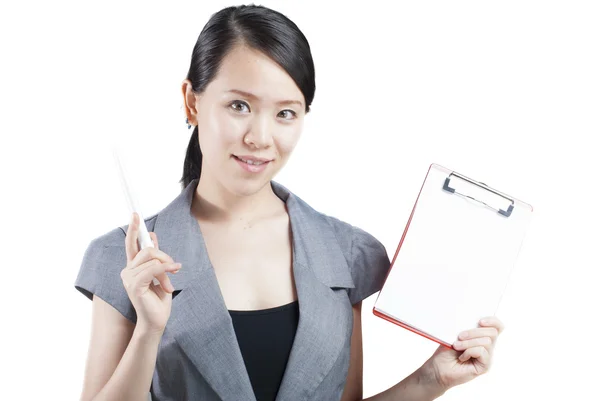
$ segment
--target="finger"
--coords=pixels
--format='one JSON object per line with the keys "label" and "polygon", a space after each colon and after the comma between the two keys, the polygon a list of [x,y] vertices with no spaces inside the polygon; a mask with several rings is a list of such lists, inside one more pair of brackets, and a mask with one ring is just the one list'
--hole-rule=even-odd
{"label": "finger", "polygon": [[158,240],[156,234],[153,232],[149,232],[149,234],[153,242],[155,248],[158,249],[159,249],[158,244]]}
{"label": "finger", "polygon": [[[153,232],[148,232],[151,237],[155,248],[158,249],[158,240],[156,234]],[[157,276],[157,280],[161,283],[168,279],[166,273],[161,273],[161,274]],[[165,293],[160,286],[156,286],[153,288],[161,288],[162,294],[164,295]],[[176,273],[180,270],[178,268],[177,270],[172,271],[170,272]],[[157,293],[161,298],[162,300],[162,295]]]}
{"label": "finger", "polygon": [[153,259],[157,259],[161,262],[166,263],[174,263],[175,261],[167,254],[155,248],[150,247],[146,247],[139,252],[133,259],[130,264],[132,269],[134,269],[144,263],[148,261]]}
{"label": "finger", "polygon": [[487,327],[485,328],[481,328],[471,329],[466,331],[459,334],[458,339],[462,341],[479,337],[490,337],[492,340],[492,342],[495,342],[499,334],[497,329],[494,327]]}
{"label": "finger", "polygon": [[[155,276],[159,282],[163,290],[167,293],[172,294],[175,289],[165,271]],[[171,266],[168,271],[172,271],[178,268],[175,266]]]}
{"label": "finger", "polygon": [[[154,285],[153,288],[160,289],[160,294],[157,290],[157,295],[162,299],[164,299],[164,294],[171,293],[174,289],[171,284],[166,273],[164,272],[157,275],[156,277],[160,285]],[[158,240],[156,234],[153,232],[148,232],[154,244],[154,248],[159,249],[158,244]],[[178,268],[175,270],[168,270],[174,273],[178,272],[179,270]]]}
{"label": "finger", "polygon": [[[491,363],[491,357],[487,350],[483,347],[479,346],[477,347],[469,348],[462,353],[459,357],[458,360],[463,363],[467,361],[472,358],[477,359],[480,364],[482,364],[486,372],[489,368]],[[479,373],[484,373],[483,371]]]}
{"label": "finger", "polygon": [[496,317],[494,316],[489,316],[480,320],[479,325],[482,327],[495,327],[498,331],[499,334],[501,334],[505,327],[502,321]]}
{"label": "finger", "polygon": [[147,261],[138,265],[134,268],[130,269],[131,271],[131,277],[135,277],[142,273],[149,268],[155,265],[160,265],[162,262],[156,259],[151,259]]}
{"label": "finger", "polygon": [[154,285],[154,284],[150,286],[152,289],[157,295],[161,300],[165,299],[165,296],[170,293],[167,292],[163,289],[161,284],[160,283],[156,285]]}
{"label": "finger", "polygon": [[127,258],[127,262],[129,262],[139,253],[139,248],[137,242],[138,233],[139,215],[134,212],[130,223],[128,227],[125,239],[125,246]]}
{"label": "finger", "polygon": [[479,346],[483,346],[491,352],[491,347],[493,344],[491,337],[479,337],[464,341],[456,341],[453,345],[454,349],[459,350],[465,350],[470,348]]}
{"label": "finger", "polygon": [[149,264],[136,275],[133,279],[137,287],[143,287],[152,284],[154,278],[157,278],[162,288],[165,292],[172,293],[174,288],[165,272],[174,270],[178,268],[178,264],[166,263],[158,263],[154,262]]}
{"label": "finger", "polygon": [[153,259],[138,266],[135,270],[129,265],[121,271],[121,277],[123,281],[126,290],[134,284],[134,279],[138,274],[146,269],[150,266],[154,264],[160,264],[159,260]]}
{"label": "finger", "polygon": [[169,262],[163,263],[156,259],[152,259],[140,265],[136,268],[131,270],[132,277],[136,277],[141,274],[145,271],[149,269],[154,269],[154,265],[164,265],[166,271],[172,272],[179,269],[181,267],[181,263],[174,263]]}

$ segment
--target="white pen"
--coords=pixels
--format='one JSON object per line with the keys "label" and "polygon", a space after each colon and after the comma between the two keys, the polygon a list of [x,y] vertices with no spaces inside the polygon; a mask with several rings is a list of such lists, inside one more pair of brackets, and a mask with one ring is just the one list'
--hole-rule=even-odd
{"label": "white pen", "polygon": [[[143,217],[139,209],[136,197],[125,170],[122,164],[117,147],[113,145],[112,148],[113,157],[117,167],[120,178],[122,189],[129,207],[131,217],[134,212],[138,214],[139,218],[138,245],[140,250],[141,250],[147,247],[155,247],[149,234]],[[156,286],[160,284],[158,280],[154,277],[153,282]]]}

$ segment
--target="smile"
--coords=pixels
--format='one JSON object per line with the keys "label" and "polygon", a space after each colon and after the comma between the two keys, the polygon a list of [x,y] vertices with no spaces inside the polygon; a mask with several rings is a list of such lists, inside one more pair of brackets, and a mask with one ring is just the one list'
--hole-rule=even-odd
{"label": "smile", "polygon": [[259,161],[245,160],[238,157],[234,155],[234,159],[239,166],[246,171],[252,173],[259,173],[265,170],[271,161]]}
{"label": "smile", "polygon": [[238,158],[237,156],[233,156],[237,159],[248,164],[255,165],[261,165],[269,162],[265,161],[260,162],[258,161],[246,160],[242,158]]}

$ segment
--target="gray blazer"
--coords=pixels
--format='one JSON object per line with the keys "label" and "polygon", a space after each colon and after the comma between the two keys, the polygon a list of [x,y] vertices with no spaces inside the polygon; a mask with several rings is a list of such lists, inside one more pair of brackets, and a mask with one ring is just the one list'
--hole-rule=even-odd
{"label": "gray blazer", "polygon": [[[293,272],[298,298],[300,315],[296,334],[276,400],[280,401],[323,400],[329,401],[340,400],[348,372],[353,321],[352,305],[380,290],[390,268],[390,261],[383,245],[371,235],[356,227],[316,211],[282,185],[271,180],[272,189],[286,204],[291,223],[293,242]],[[237,401],[256,400],[237,341],[231,319],[225,304],[196,219],[190,213],[191,200],[198,183],[196,178],[171,203],[158,213],[144,220],[149,231],[154,231],[158,235],[160,249],[182,264],[180,272],[169,276],[174,289],[171,314],[160,343],[150,391],[153,400],[168,401],[196,400],[205,401]],[[125,241],[126,225],[114,229],[92,240],[85,252],[75,284],[76,289],[91,299],[94,293],[110,304],[128,319],[136,323],[136,314],[122,283],[120,272],[126,265]]]}

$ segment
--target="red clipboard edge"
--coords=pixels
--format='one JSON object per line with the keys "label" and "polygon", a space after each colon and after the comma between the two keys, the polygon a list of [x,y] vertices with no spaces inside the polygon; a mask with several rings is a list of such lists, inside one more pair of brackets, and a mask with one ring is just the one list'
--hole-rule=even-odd
{"label": "red clipboard edge", "polygon": [[[377,311],[374,306],[372,311],[374,315],[397,325],[422,336],[438,343],[450,349],[454,348],[452,346],[438,339],[427,334],[417,330],[401,322],[397,321],[382,313]],[[431,170],[431,167],[436,163],[432,163],[429,167],[427,174],[423,182],[420,190],[412,210],[406,226],[391,263],[390,267],[386,276],[383,286],[385,286],[385,283],[394,264],[400,249],[407,233],[413,216],[424,185]],[[379,293],[377,297],[379,297]]]}
{"label": "red clipboard edge", "polygon": [[438,339],[420,331],[414,328],[403,323],[393,319],[386,315],[378,311],[373,308],[373,314],[388,321],[406,329],[412,332],[420,335],[426,338],[442,345],[450,349],[454,349],[452,346]]}

